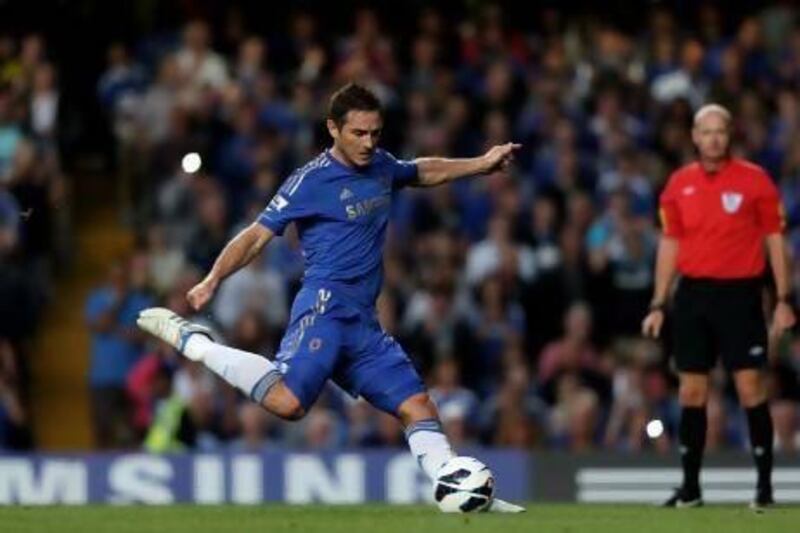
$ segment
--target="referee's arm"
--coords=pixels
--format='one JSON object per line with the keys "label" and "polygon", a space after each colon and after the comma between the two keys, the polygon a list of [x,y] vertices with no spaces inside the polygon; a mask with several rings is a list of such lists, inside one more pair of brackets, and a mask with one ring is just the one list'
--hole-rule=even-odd
{"label": "referee's arm", "polygon": [[775,338],[779,337],[783,332],[793,327],[796,322],[791,300],[792,283],[786,242],[783,233],[786,225],[785,212],[781,202],[778,190],[766,175],[763,180],[763,192],[757,200],[756,211],[759,224],[763,231],[768,256],[775,284],[777,301],[774,311],[770,334]]}
{"label": "referee's arm", "polygon": [[782,232],[768,234],[765,239],[771,267],[775,283],[777,300],[772,325],[772,333],[777,336],[795,325],[795,317],[790,300],[791,296],[791,289],[789,259],[786,244]]}
{"label": "referee's arm", "polygon": [[649,312],[642,323],[642,334],[647,337],[658,338],[664,322],[665,315],[664,311],[670,288],[677,272],[677,264],[679,249],[679,238],[683,233],[683,225],[675,197],[675,187],[674,180],[670,179],[667,186],[660,199],[659,214],[662,230],[657,253],[654,293]]}
{"label": "referee's arm", "polygon": [[654,294],[650,307],[650,311],[642,324],[642,331],[643,335],[655,338],[659,336],[664,320],[664,308],[668,294],[677,270],[677,261],[679,245],[676,238],[663,234],[660,239],[657,253]]}

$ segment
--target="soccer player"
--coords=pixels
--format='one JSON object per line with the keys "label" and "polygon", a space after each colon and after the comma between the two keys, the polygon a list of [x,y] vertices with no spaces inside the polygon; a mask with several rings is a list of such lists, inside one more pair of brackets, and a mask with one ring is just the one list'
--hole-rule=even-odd
{"label": "soccer player", "polygon": [[[223,280],[253,260],[274,235],[281,235],[289,222],[296,223],[305,258],[305,277],[292,306],[290,321],[274,363],[264,357],[215,343],[206,328],[189,322],[164,308],[143,310],[138,321],[140,327],[172,345],[190,359],[202,363],[268,411],[286,420],[302,419],[329,378],[355,397],[359,395],[376,407],[399,418],[404,426],[409,447],[426,474],[434,481],[438,468],[455,455],[439,423],[437,411],[404,349],[379,326],[374,305],[382,284],[382,256],[392,199],[405,186],[429,187],[444,184],[461,177],[489,173],[507,168],[520,145],[509,143],[493,147],[480,157],[457,159],[431,157],[402,162],[377,146],[383,125],[382,110],[376,95],[358,84],[347,84],[330,99],[327,126],[334,145],[289,176],[258,219],[228,243],[205,278],[188,292],[187,298],[196,311],[208,303]],[[496,498],[490,510],[516,513],[525,509]]]}
{"label": "soccer player", "polygon": [[777,294],[772,330],[778,334],[793,326],[795,317],[790,301],[791,284],[782,231],[784,223],[778,191],[765,171],[756,165],[729,155],[731,115],[725,108],[711,103],[699,109],[695,115],[692,135],[700,160],[677,170],[670,178],[660,199],[663,232],[657,255],[655,291],[649,312],[642,325],[644,335],[657,337],[662,327],[668,295],[676,272],[681,274],[673,305],[673,349],[679,376],[679,401],[682,408],[678,434],[683,467],[683,484],[664,505],[673,507],[702,505],[699,475],[706,436],[706,408],[709,392],[709,374],[719,354],[726,369],[732,373],[739,400],[747,415],[752,453],[757,469],[757,488],[752,507],[759,511],[773,503],[771,476],[773,456],[773,428],[762,369],[767,361],[767,330],[762,309],[762,278],[766,265],[764,249],[768,252]]}

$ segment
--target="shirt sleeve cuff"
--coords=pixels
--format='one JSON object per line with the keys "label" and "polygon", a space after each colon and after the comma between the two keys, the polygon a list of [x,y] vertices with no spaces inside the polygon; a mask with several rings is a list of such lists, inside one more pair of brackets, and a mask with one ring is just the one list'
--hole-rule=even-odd
{"label": "shirt sleeve cuff", "polygon": [[272,231],[275,235],[280,236],[282,235],[285,227],[276,221],[270,219],[262,214],[258,217],[257,221],[263,226]]}

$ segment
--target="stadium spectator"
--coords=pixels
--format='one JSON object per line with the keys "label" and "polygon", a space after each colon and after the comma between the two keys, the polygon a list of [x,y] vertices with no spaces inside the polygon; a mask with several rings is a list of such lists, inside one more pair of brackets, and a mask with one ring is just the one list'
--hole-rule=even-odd
{"label": "stadium spectator", "polygon": [[574,373],[591,375],[590,379],[599,378],[605,371],[603,363],[592,343],[592,321],[591,310],[585,303],[577,302],[568,309],[563,322],[563,336],[546,347],[539,356],[537,374],[537,380],[542,384],[546,384],[557,378],[561,373]]}
{"label": "stadium spectator", "polygon": [[146,451],[153,453],[173,453],[195,448],[197,444],[197,429],[186,402],[172,388],[172,369],[162,361],[156,365],[152,382],[151,391],[153,407],[152,421],[143,440],[143,446]]}
{"label": "stadium spectator", "polygon": [[492,392],[502,373],[503,357],[510,348],[522,340],[525,321],[524,312],[520,304],[512,300],[510,292],[504,285],[499,277],[495,276],[486,279],[480,286],[475,301],[476,305],[471,315],[471,328],[474,333],[474,357],[468,362],[472,378],[470,383],[480,396],[485,397]]}
{"label": "stadium spectator", "polygon": [[233,440],[228,448],[232,451],[245,452],[263,452],[269,444],[269,439],[270,427],[275,421],[262,409],[250,402],[243,402],[239,408],[239,412],[240,436]]}
{"label": "stadium spectator", "polygon": [[405,445],[405,437],[401,426],[395,418],[385,413],[376,412],[376,441],[380,447],[389,447],[402,449]]}
{"label": "stadium spectator", "polygon": [[61,272],[67,271],[65,264],[57,265],[57,259],[67,259],[64,248],[64,237],[69,231],[68,209],[55,210],[65,206],[65,188],[61,173],[61,156],[59,148],[63,124],[59,99],[60,87],[55,64],[48,61],[47,47],[41,34],[0,35],[0,398],[0,448],[25,449],[33,445],[30,397],[30,339],[37,332],[42,309],[53,298],[52,273],[58,267]]}
{"label": "stadium spectator", "polygon": [[131,260],[118,262],[111,268],[107,283],[94,289],[87,298],[85,313],[86,323],[92,333],[91,359],[89,374],[90,396],[95,443],[100,449],[132,444],[134,436],[130,434],[130,406],[125,387],[128,374],[141,355],[141,342],[143,337],[135,326],[135,320],[141,310],[153,304],[151,298],[138,287],[133,286],[129,270],[131,264]]}
{"label": "stadium spectator", "polygon": [[509,257],[515,266],[515,271],[524,281],[532,281],[536,271],[536,261],[534,253],[529,247],[514,242],[512,232],[512,221],[501,214],[492,218],[489,222],[489,229],[487,239],[477,243],[468,251],[465,275],[469,283],[473,285],[479,285],[488,277],[498,272],[500,268],[504,257]]}
{"label": "stadium spectator", "polygon": [[148,284],[158,296],[165,296],[177,283],[179,277],[185,267],[185,256],[182,249],[170,246],[166,233],[166,229],[163,225],[155,224],[148,229],[147,236],[148,274]]}
{"label": "stadium spectator", "polygon": [[450,405],[455,405],[466,419],[468,426],[476,421],[480,403],[474,392],[462,385],[460,379],[460,373],[457,360],[451,357],[439,360],[433,370],[433,379],[430,389],[430,394],[440,411]]}
{"label": "stadium spectator", "polygon": [[174,350],[164,343],[156,343],[151,351],[140,358],[128,373],[126,381],[126,388],[131,407],[132,418],[131,425],[138,438],[143,438],[151,424],[153,418],[156,382],[162,365],[173,366],[177,364]]}
{"label": "stadium spectator", "polygon": [[530,448],[542,440],[544,426],[542,417],[546,417],[544,406],[536,394],[527,367],[519,361],[513,361],[506,365],[502,381],[497,392],[483,404],[483,413],[481,418],[485,433],[484,440],[492,445],[521,448]]}
{"label": "stadium spectator", "polygon": [[[669,449],[669,435],[677,430],[679,407],[671,393],[668,380],[661,362],[662,355],[653,343],[643,340],[626,340],[619,340],[611,349],[614,364],[613,379],[613,399],[609,412],[608,421],[605,429],[604,444],[613,449],[622,449],[628,451],[639,451],[651,444],[658,451],[664,453]],[[658,421],[662,423],[663,434],[652,439],[646,432],[646,425],[652,421]]]}
{"label": "stadium spectator", "polygon": [[320,451],[333,449],[341,445],[341,434],[336,417],[330,410],[323,408],[317,408],[310,411],[304,422],[303,435],[303,439],[300,446],[308,450]]}
{"label": "stadium spectator", "polygon": [[0,338],[0,449],[14,449],[19,450],[30,448],[32,444],[29,426],[29,415],[23,403],[19,388],[20,373],[17,367],[17,359],[11,343]]}
{"label": "stadium spectator", "polygon": [[185,93],[183,96],[187,105],[192,106],[199,104],[198,100],[206,89],[220,91],[229,80],[227,60],[211,48],[210,30],[206,22],[199,20],[193,20],[185,26],[183,36],[183,45],[175,54],[179,74],[184,82]]}
{"label": "stadium spectator", "polygon": [[[257,320],[262,327],[268,327],[273,329],[282,327],[287,319],[288,315],[285,281],[276,271],[265,269],[263,261],[254,261],[245,269],[233,275],[221,289],[219,295],[214,304],[214,314],[221,325],[227,330],[232,330],[243,316],[248,316],[253,320]],[[255,350],[261,354],[263,350]]]}

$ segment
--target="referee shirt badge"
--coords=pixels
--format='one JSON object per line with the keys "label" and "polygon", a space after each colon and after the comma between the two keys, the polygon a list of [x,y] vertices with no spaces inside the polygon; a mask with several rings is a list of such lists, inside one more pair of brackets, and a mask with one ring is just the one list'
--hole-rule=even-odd
{"label": "referee shirt badge", "polygon": [[741,206],[743,200],[743,196],[741,193],[726,191],[722,193],[721,199],[723,207],[726,212],[730,214],[737,212]]}

